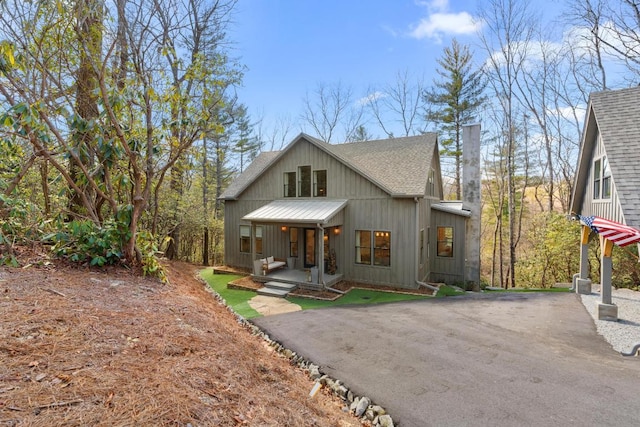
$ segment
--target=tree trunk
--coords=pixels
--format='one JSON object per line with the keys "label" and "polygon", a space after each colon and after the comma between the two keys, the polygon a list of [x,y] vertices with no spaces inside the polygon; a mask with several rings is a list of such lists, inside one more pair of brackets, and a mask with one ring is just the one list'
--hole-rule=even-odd
{"label": "tree trunk", "polygon": [[203,265],[208,267],[209,263],[209,231],[208,227],[204,226],[203,243]]}
{"label": "tree trunk", "polygon": [[[97,91],[99,87],[98,78],[95,68],[99,61],[102,43],[102,3],[98,0],[79,0],[76,5],[77,20],[76,33],[78,39],[80,55],[80,62],[76,79],[76,103],[75,107],[78,115],[87,122],[98,117],[99,113],[97,102]],[[94,162],[95,154],[93,145],[94,133],[91,129],[85,130],[72,129],[76,135],[74,142],[79,155],[79,161],[88,166]],[[71,190],[71,196],[68,205],[73,218],[82,215],[83,199],[76,191]],[[76,159],[70,158],[69,173],[75,182],[79,183],[82,173],[81,169]],[[85,184],[80,187],[89,200],[93,200],[93,194],[86,194],[91,191]]]}

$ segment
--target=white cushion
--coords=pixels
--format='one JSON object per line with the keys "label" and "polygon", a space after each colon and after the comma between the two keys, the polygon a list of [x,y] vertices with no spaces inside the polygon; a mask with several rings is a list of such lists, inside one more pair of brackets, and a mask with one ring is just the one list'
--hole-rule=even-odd
{"label": "white cushion", "polygon": [[274,262],[275,260],[273,256],[271,256],[267,258],[267,263],[269,263],[269,264]]}

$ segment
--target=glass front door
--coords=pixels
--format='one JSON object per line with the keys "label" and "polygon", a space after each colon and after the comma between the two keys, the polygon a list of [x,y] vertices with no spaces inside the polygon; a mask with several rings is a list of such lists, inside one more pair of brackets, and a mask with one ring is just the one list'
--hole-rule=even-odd
{"label": "glass front door", "polygon": [[306,268],[311,267],[316,265],[316,240],[315,242],[316,230],[314,229],[305,229],[305,241],[304,245],[305,251],[304,257],[305,261],[304,265]]}

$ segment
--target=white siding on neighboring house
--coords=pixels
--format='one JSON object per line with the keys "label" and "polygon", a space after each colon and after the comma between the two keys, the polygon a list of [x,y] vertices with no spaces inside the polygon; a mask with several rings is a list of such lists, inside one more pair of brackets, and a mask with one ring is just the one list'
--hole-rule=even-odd
{"label": "white siding on neighboring house", "polygon": [[[593,215],[619,222],[624,222],[623,215],[617,193],[614,178],[611,177],[610,197],[603,197],[601,189],[599,199],[594,199],[594,186],[596,182],[595,167],[596,161],[600,161],[601,169],[607,154],[600,133],[597,133],[593,146],[586,185],[583,190],[583,205],[582,212],[575,212],[587,216]],[[601,180],[597,181],[601,184]]]}

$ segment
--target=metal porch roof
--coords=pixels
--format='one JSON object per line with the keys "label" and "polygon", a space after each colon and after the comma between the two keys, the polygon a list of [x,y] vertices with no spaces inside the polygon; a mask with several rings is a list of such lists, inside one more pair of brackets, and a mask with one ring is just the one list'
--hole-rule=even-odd
{"label": "metal porch roof", "polygon": [[315,223],[326,224],[339,212],[346,206],[348,200],[340,199],[332,200],[276,200],[251,212],[243,217],[242,219],[247,221],[269,223]]}

